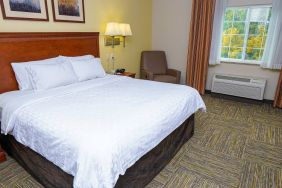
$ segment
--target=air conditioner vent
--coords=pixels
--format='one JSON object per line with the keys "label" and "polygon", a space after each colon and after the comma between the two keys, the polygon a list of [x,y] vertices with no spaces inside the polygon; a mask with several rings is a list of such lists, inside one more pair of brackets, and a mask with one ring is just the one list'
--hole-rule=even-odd
{"label": "air conditioner vent", "polygon": [[213,78],[212,87],[212,92],[217,93],[242,97],[259,100],[263,100],[263,97],[266,84],[266,80],[265,79],[240,76],[233,75],[215,74]]}
{"label": "air conditioner vent", "polygon": [[235,81],[243,82],[250,83],[251,79],[247,78],[235,77],[229,76],[219,75],[214,76],[218,79],[228,80]]}

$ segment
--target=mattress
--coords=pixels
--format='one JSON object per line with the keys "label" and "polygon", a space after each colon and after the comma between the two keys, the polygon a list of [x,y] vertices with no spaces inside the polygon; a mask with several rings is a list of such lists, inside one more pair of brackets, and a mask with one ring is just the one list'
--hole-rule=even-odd
{"label": "mattress", "polygon": [[133,79],[128,77],[107,75],[106,77],[87,81],[44,91],[19,91],[7,93],[0,95],[0,108],[2,108],[1,133],[10,134],[19,142],[35,151],[59,167],[65,172],[74,176],[74,187],[114,187],[119,175],[123,175],[128,168],[153,148],[185,121],[188,117],[200,109],[205,111],[205,104],[196,90],[187,86]]}

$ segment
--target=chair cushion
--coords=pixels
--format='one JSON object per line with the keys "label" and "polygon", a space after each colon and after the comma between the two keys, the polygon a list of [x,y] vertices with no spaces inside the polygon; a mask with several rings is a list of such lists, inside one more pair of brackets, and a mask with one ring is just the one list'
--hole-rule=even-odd
{"label": "chair cushion", "polygon": [[142,58],[141,62],[144,69],[145,70],[151,72],[155,74],[166,74],[167,68],[167,64],[165,52],[161,51],[145,51],[143,52],[142,53]]}
{"label": "chair cushion", "polygon": [[154,75],[154,81],[164,82],[169,83],[176,83],[177,82],[177,78],[169,75]]}

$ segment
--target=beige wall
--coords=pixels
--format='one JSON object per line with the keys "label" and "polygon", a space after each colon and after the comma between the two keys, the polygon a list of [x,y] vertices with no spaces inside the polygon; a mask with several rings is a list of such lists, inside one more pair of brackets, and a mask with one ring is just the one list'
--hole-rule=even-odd
{"label": "beige wall", "polygon": [[[1,12],[0,16],[0,32],[100,32],[102,36],[105,30],[106,22],[114,21],[130,23],[133,31],[133,36],[126,41],[126,49],[121,46],[115,48],[115,53],[117,61],[116,67],[124,67],[128,70],[139,74],[140,56],[140,51],[151,49],[151,32],[152,4],[151,0],[85,0],[85,6],[86,22],[85,24],[69,23],[57,23],[53,22],[51,5],[51,1],[48,0],[49,15],[50,21],[46,22],[21,21],[3,20]],[[101,35],[100,40],[101,57],[105,68],[107,68],[107,54],[112,52],[112,48],[103,46],[104,39]]]}
{"label": "beige wall", "polygon": [[153,15],[152,22],[153,26],[152,31],[152,48],[155,50],[162,50],[166,51],[168,63],[169,68],[173,68],[177,69],[181,71],[181,83],[185,83],[186,73],[187,54],[188,46],[188,32],[191,12],[192,0],[153,0]]}
{"label": "beige wall", "polygon": [[272,2],[272,0],[229,0],[229,6],[241,6],[256,5],[260,5],[271,4]]}
{"label": "beige wall", "polygon": [[[182,71],[182,83],[185,83],[187,51],[189,25],[191,13],[192,0],[153,0],[153,9],[152,46],[153,49],[157,49],[166,50],[170,67],[178,69]],[[210,66],[209,68],[206,89],[211,90],[212,77],[214,73],[236,74],[240,75],[258,77],[262,77],[267,79],[267,84],[265,94],[265,99],[273,100],[278,79],[279,72],[260,68],[259,66],[253,65],[223,63],[216,66]],[[258,5],[271,3],[271,0],[230,0],[229,3],[232,6],[240,6],[256,4]]]}

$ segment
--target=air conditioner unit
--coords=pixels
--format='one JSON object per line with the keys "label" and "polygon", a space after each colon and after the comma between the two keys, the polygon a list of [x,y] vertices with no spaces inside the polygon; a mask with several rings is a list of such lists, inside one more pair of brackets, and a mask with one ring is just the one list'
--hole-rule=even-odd
{"label": "air conditioner unit", "polygon": [[215,93],[230,95],[235,96],[248,98],[250,99],[263,100],[264,92],[266,84],[266,79],[260,78],[256,78],[241,76],[235,75],[215,74],[213,77],[212,88],[212,92]]}

